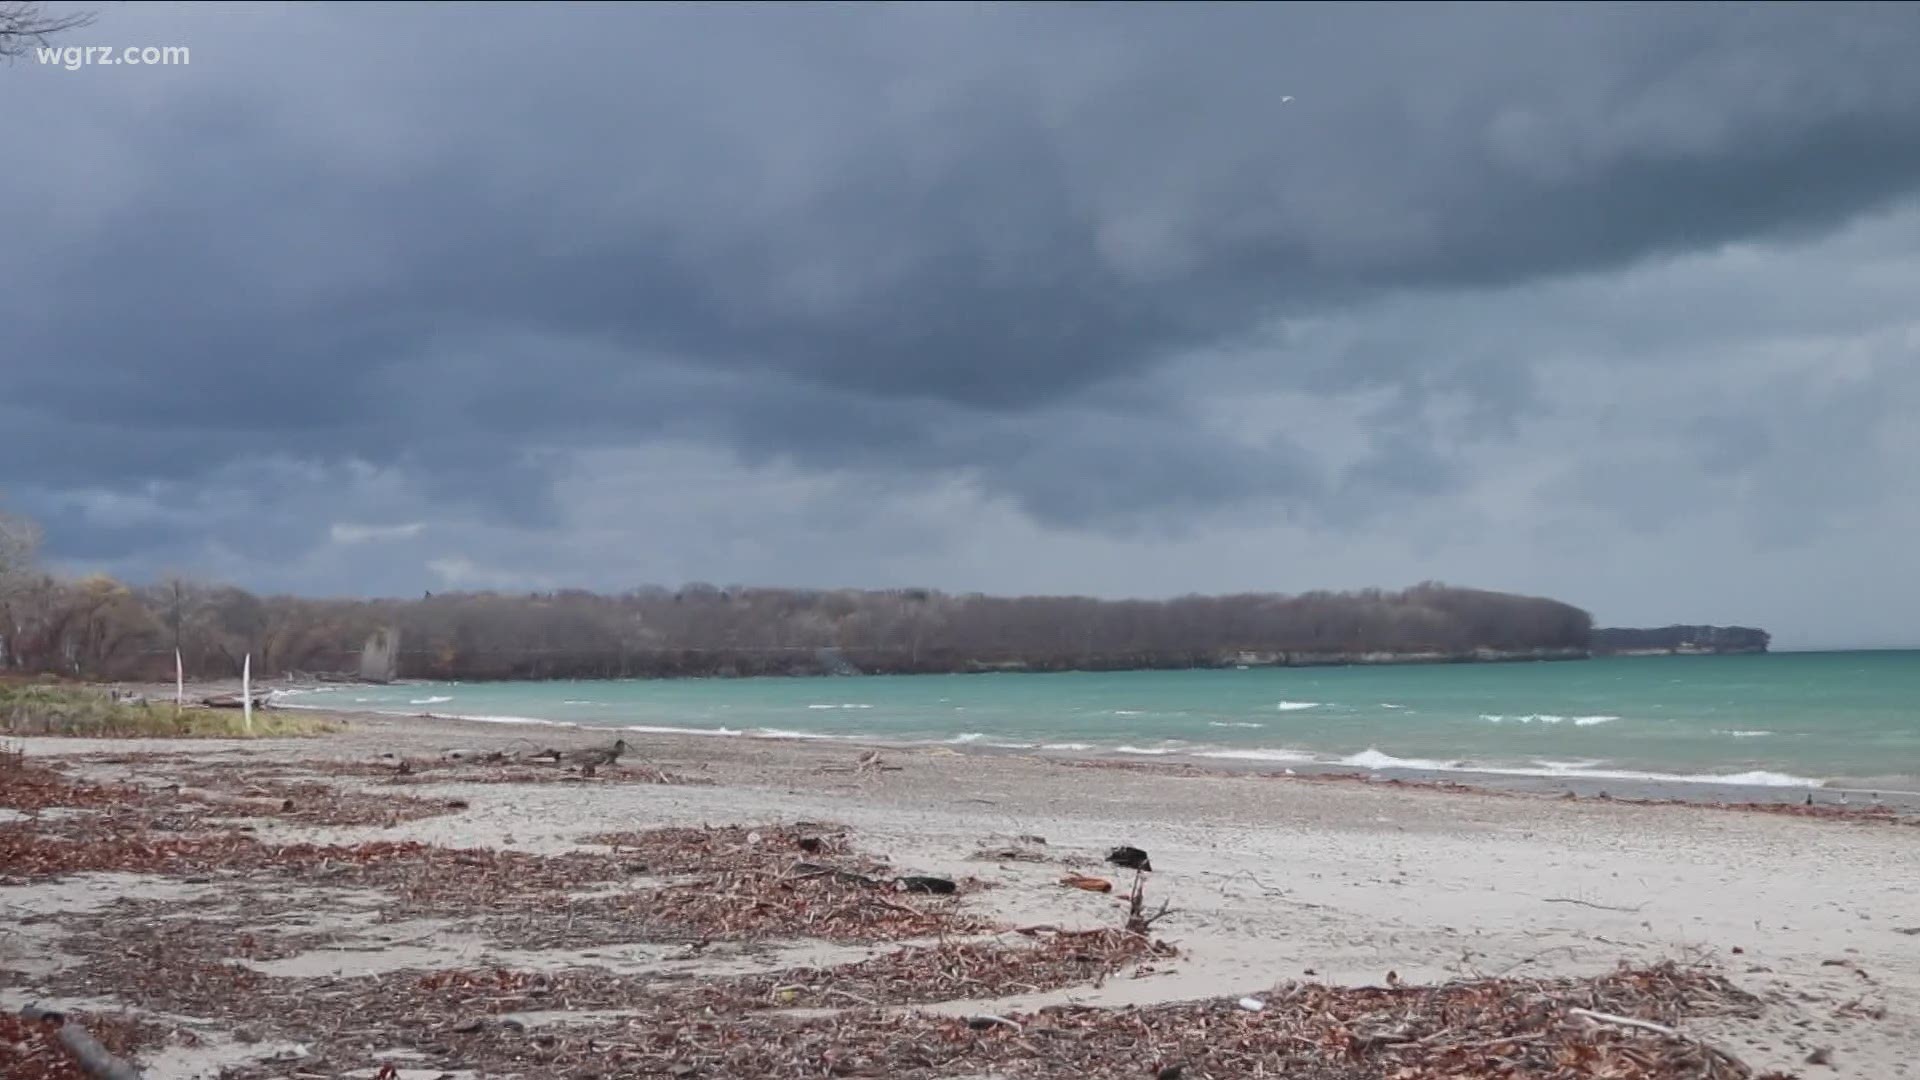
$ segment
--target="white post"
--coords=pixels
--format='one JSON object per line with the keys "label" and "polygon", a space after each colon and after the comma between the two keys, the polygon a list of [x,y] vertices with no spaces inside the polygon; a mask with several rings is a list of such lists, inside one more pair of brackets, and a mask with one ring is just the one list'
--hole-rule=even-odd
{"label": "white post", "polygon": [[176,648],[176,709],[184,707],[184,681],[183,664],[180,650]]}
{"label": "white post", "polygon": [[250,652],[243,661],[243,682],[242,691],[244,726],[246,734],[250,736],[253,732],[250,669]]}

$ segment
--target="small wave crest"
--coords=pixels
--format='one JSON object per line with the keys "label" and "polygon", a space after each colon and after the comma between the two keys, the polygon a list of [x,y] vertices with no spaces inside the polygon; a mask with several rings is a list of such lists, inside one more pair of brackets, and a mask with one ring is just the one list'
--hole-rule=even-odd
{"label": "small wave crest", "polygon": [[874,707],[870,704],[858,703],[818,703],[805,706],[811,710],[832,710],[836,709],[849,710],[869,709]]}
{"label": "small wave crest", "polygon": [[1265,727],[1263,723],[1240,721],[1211,721],[1208,726],[1224,728],[1259,729]]}
{"label": "small wave crest", "polygon": [[414,705],[429,705],[446,703],[454,700],[452,696],[431,696],[426,698],[409,700],[409,704]]}
{"label": "small wave crest", "polygon": [[1280,711],[1300,711],[1320,707],[1322,703],[1316,702],[1290,701],[1284,700],[1277,703],[1276,708]]}
{"label": "small wave crest", "polygon": [[1763,730],[1713,729],[1713,733],[1734,738],[1748,738],[1767,737],[1773,735],[1771,731]]}
{"label": "small wave crest", "polygon": [[1532,724],[1555,725],[1571,721],[1576,726],[1592,726],[1613,722],[1622,718],[1616,715],[1594,715],[1570,717],[1556,714],[1533,714],[1517,715],[1495,714],[1481,714],[1479,718],[1484,721],[1497,724],[1508,722],[1523,724]]}

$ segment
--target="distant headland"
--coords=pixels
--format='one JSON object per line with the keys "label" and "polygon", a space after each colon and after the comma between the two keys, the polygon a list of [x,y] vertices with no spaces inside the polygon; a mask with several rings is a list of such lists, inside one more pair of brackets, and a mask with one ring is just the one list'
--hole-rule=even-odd
{"label": "distant headland", "polygon": [[1594,655],[1705,655],[1766,653],[1770,643],[1770,635],[1766,630],[1739,626],[1673,625],[1659,628],[1597,628],[1592,631],[1590,649]]}

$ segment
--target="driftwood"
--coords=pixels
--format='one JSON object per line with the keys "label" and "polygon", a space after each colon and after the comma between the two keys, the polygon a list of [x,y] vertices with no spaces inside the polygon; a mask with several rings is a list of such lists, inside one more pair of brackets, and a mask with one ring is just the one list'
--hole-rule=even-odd
{"label": "driftwood", "polygon": [[[205,696],[201,700],[201,705],[210,708],[231,708],[238,709],[246,707],[248,703],[246,696],[238,693]],[[268,707],[271,691],[264,691],[252,694],[252,707],[257,709]]]}
{"label": "driftwood", "polygon": [[1568,1015],[1582,1017],[1596,1022],[1616,1025],[1644,1030],[1672,1038],[1683,1038],[1680,1032],[1671,1027],[1653,1022],[1639,1019],[1598,1012],[1582,1008],[1569,1008]]}
{"label": "driftwood", "polygon": [[908,875],[895,878],[895,884],[901,891],[939,895],[951,895],[957,892],[957,883],[951,879],[924,875]]}
{"label": "driftwood", "polygon": [[60,1012],[30,1005],[21,1010],[22,1018],[29,1021],[54,1023],[59,1025],[58,1038],[88,1076],[101,1080],[141,1080],[141,1074],[136,1068],[110,1053],[78,1024],[68,1019]]}

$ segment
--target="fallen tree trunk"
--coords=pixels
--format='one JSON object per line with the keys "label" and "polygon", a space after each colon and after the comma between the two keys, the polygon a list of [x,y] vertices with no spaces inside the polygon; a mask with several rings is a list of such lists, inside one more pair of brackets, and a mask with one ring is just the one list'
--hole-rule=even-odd
{"label": "fallen tree trunk", "polygon": [[20,1015],[26,1020],[59,1024],[58,1037],[63,1046],[71,1053],[85,1073],[96,1080],[142,1080],[139,1070],[109,1052],[78,1024],[68,1019],[60,1012],[30,1005],[22,1009]]}

